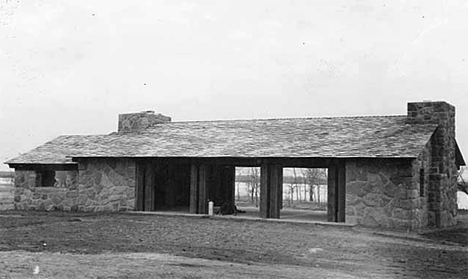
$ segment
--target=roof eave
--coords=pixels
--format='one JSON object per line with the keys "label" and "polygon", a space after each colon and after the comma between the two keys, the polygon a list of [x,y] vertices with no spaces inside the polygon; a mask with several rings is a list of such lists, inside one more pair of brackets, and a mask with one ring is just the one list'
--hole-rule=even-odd
{"label": "roof eave", "polygon": [[77,170],[78,168],[78,163],[72,162],[68,162],[66,163],[10,163],[8,164],[10,168],[14,168],[16,170],[55,170],[59,171],[64,170]]}

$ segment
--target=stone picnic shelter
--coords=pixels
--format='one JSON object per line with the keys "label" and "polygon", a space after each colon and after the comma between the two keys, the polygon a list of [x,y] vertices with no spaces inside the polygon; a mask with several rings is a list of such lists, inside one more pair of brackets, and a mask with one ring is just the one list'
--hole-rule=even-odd
{"label": "stone picnic shelter", "polygon": [[118,132],[102,135],[68,135],[60,136],[32,150],[6,162],[15,172],[14,208],[18,210],[111,211],[145,211],[180,210],[193,214],[208,214],[208,201],[213,201],[216,206],[228,203],[234,204],[235,167],[260,167],[261,176],[259,216],[263,218],[280,218],[282,205],[283,168],[295,167],[306,168],[326,168],[328,172],[327,218],[329,222],[343,222],[368,226],[416,229],[426,227],[445,227],[455,225],[457,212],[457,172],[465,163],[455,138],[455,107],[445,102],[415,102],[407,103],[407,115],[340,117],[202,121],[172,122],[170,117],[149,111],[119,115]]}

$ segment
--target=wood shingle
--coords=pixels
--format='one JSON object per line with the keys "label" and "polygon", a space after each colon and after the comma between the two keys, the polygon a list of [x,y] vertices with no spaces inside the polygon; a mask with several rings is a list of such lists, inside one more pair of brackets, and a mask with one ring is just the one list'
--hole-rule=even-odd
{"label": "wood shingle", "polygon": [[113,133],[106,135],[69,135],[61,136],[5,163],[12,164],[63,164],[72,163],[71,157],[247,157],[315,157],[322,158],[326,157],[345,158],[355,157],[372,158],[378,157],[397,158],[414,158],[418,156],[438,126],[434,124],[406,124],[406,116],[363,116],[361,117],[336,117],[244,120],[171,122],[155,125],[142,131],[123,133]]}

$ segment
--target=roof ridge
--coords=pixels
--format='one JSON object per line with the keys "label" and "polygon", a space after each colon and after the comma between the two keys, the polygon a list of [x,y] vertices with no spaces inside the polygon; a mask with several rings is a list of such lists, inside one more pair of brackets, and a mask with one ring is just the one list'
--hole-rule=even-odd
{"label": "roof ridge", "polygon": [[213,120],[190,120],[176,121],[161,123],[159,123],[151,127],[159,125],[175,124],[180,123],[190,123],[211,122],[209,123],[216,122],[229,122],[252,121],[261,121],[284,120],[294,120],[317,119],[329,119],[352,118],[375,118],[379,117],[380,118],[384,117],[388,118],[405,117],[408,115],[360,115],[355,116],[328,116],[306,117],[296,117],[286,118],[288,117],[282,118],[263,118],[241,119],[235,119]]}
{"label": "roof ridge", "polygon": [[114,132],[112,132],[108,134],[61,134],[56,137],[56,138],[61,137],[70,137],[70,136],[74,137],[78,136],[82,137],[97,136],[106,136],[112,133],[116,133]]}

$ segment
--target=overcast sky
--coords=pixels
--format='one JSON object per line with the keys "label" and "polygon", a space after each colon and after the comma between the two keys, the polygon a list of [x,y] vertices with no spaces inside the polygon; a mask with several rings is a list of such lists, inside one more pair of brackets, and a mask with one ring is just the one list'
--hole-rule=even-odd
{"label": "overcast sky", "polygon": [[405,114],[408,101],[445,100],[457,107],[457,139],[463,153],[468,155],[468,0],[387,0],[286,1],[282,0],[206,0],[135,1],[111,0],[107,1],[85,0],[0,0],[0,161],[5,161],[63,134],[104,134],[117,130],[117,113],[152,110],[171,116],[174,121],[255,118]]}

